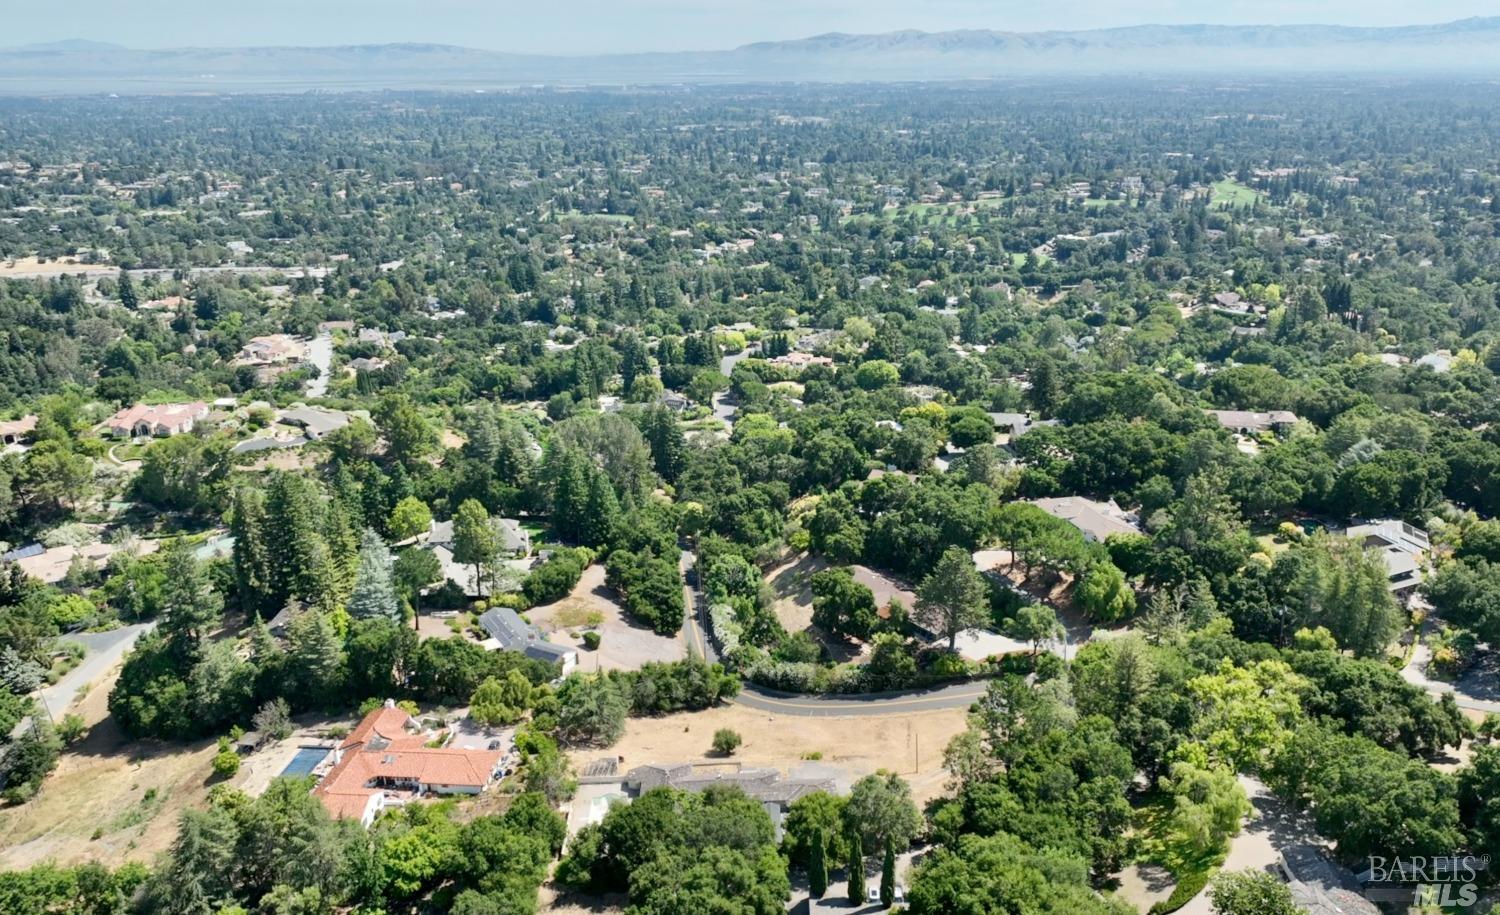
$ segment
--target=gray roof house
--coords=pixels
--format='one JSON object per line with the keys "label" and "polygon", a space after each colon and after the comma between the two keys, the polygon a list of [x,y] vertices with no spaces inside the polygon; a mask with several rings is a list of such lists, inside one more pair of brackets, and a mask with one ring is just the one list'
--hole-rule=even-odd
{"label": "gray roof house", "polygon": [[540,631],[521,618],[513,609],[503,607],[489,609],[479,617],[479,624],[489,636],[485,646],[494,650],[518,651],[531,658],[561,665],[564,676],[577,666],[577,651],[571,647],[552,643],[546,640]]}
{"label": "gray roof house", "polygon": [[1080,530],[1088,541],[1103,542],[1111,535],[1140,533],[1141,529],[1134,516],[1126,512],[1113,502],[1100,502],[1082,497],[1071,496],[1067,497],[1034,499],[1030,502],[1054,517],[1067,521]]}
{"label": "gray roof house", "polygon": [[332,432],[349,424],[351,416],[340,411],[323,409],[304,406],[300,406],[282,412],[280,422],[303,428],[308,439],[317,440]]}
{"label": "gray roof house", "polygon": [[1298,417],[1290,411],[1278,411],[1260,412],[1252,411],[1208,409],[1204,412],[1214,418],[1223,428],[1245,435],[1257,434],[1268,431],[1283,433],[1298,422]]}
{"label": "gray roof house", "polygon": [[1388,570],[1389,591],[1403,597],[1409,596],[1421,582],[1421,574],[1431,547],[1428,532],[1397,519],[1381,519],[1351,526],[1345,530],[1345,537],[1361,542],[1365,549],[1378,550]]}
{"label": "gray roof house", "polygon": [[770,816],[780,838],[783,818],[792,803],[805,795],[818,791],[833,792],[837,789],[832,778],[783,778],[779,770],[771,768],[699,766],[683,763],[672,765],[651,764],[637,767],[627,772],[624,778],[624,788],[636,795],[664,785],[680,790],[698,792],[713,786],[737,786],[749,797],[759,802]]}

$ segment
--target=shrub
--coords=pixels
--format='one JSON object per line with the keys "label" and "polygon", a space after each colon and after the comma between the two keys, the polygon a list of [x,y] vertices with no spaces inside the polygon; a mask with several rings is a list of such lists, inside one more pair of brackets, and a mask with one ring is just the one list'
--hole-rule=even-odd
{"label": "shrub", "polygon": [[83,736],[87,729],[85,722],[81,715],[74,713],[67,713],[57,725],[57,734],[64,744],[73,744]]}
{"label": "shrub", "polygon": [[584,647],[590,651],[597,651],[601,643],[601,634],[595,631],[587,631],[582,636]]}
{"label": "shrub", "polygon": [[722,756],[731,756],[742,743],[742,738],[737,732],[729,728],[719,728],[714,734],[712,740],[712,748],[715,753]]}
{"label": "shrub", "polygon": [[1167,915],[1182,908],[1206,887],[1213,873],[1211,869],[1203,871],[1194,871],[1179,881],[1168,898],[1157,902],[1149,909],[1149,915]]}
{"label": "shrub", "polygon": [[522,591],[530,606],[552,603],[565,597],[575,586],[592,557],[591,551],[580,549],[559,549],[545,562],[530,573],[523,584]]}
{"label": "shrub", "polygon": [[212,761],[212,768],[215,775],[223,780],[232,777],[238,773],[241,763],[240,758],[227,737],[220,737],[218,743],[218,750]]}

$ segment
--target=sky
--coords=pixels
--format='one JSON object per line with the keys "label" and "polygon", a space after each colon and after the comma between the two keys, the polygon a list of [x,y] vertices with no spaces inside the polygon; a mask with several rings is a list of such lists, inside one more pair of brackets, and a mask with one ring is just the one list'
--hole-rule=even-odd
{"label": "sky", "polygon": [[430,42],[524,53],[561,54],[724,49],[756,41],[800,38],[831,31],[867,33],[904,29],[939,30],[977,28],[1023,31],[1093,28],[1158,23],[1278,24],[1321,23],[1376,26],[1439,22],[1500,13],[1496,0],[1237,0],[1055,0],[1049,4],[1028,0],[560,0],[263,0],[70,0],[65,14],[45,3],[18,3],[6,15],[5,46],[73,39],[107,41],[139,48],[201,46],[307,45]]}

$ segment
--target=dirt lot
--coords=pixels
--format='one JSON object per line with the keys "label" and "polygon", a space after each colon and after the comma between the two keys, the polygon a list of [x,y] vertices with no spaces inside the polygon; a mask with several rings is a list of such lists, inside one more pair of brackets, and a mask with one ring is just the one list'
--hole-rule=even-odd
{"label": "dirt lot", "polygon": [[[526,618],[548,635],[550,641],[579,648],[579,671],[590,671],[618,669],[637,669],[647,661],[674,661],[685,657],[685,647],[680,638],[659,635],[630,621],[624,610],[614,599],[612,591],[604,584],[605,568],[596,564],[585,570],[570,595],[557,603],[534,608],[525,614]],[[596,652],[583,649],[582,635],[591,614],[597,614],[601,621],[597,627],[601,637],[600,647]]]}
{"label": "dirt lot", "polygon": [[[811,576],[831,566],[823,557],[804,554],[770,570],[766,577],[776,595],[775,612],[783,627],[790,632],[807,631],[825,645],[836,660],[841,662],[855,660],[863,655],[862,646],[851,642],[831,641],[812,624],[812,607]],[[915,593],[897,580],[881,572],[862,565],[852,565],[851,569],[855,580],[872,590],[877,607],[883,608],[893,599],[900,600],[910,612],[916,600]]]}
{"label": "dirt lot", "polygon": [[[732,760],[746,765],[775,767],[787,772],[807,768],[815,774],[834,777],[843,789],[857,779],[883,768],[895,770],[910,782],[919,804],[944,793],[947,774],[942,768],[943,749],[966,726],[966,711],[959,709],[889,717],[807,718],[774,715],[731,704],[700,712],[628,720],[624,737],[608,750],[580,750],[569,753],[575,768],[582,769],[589,761],[613,755],[621,757],[620,772],[642,764],[685,762],[723,764],[725,759],[708,756],[713,731],[726,727],[737,731],[745,741]],[[822,759],[810,760],[805,757],[818,753]]]}
{"label": "dirt lot", "polygon": [[183,808],[202,805],[211,783],[211,761],[216,749],[212,741],[179,746],[125,740],[107,714],[107,696],[115,678],[113,674],[95,685],[71,710],[82,714],[92,728],[83,740],[63,754],[58,768],[45,782],[39,795],[23,806],[0,810],[0,868],[23,868],[47,859],[66,864],[96,859],[115,865],[127,860],[148,860],[169,846],[175,836],[177,819]]}

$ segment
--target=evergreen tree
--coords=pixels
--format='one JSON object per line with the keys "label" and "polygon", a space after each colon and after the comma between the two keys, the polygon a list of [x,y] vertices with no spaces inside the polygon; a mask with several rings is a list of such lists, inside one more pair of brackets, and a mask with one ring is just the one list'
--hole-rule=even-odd
{"label": "evergreen tree", "polygon": [[367,528],[361,538],[355,584],[348,605],[350,615],[359,619],[384,618],[399,623],[402,619],[401,609],[392,578],[393,559],[389,550],[378,534]]}
{"label": "evergreen tree", "polygon": [[332,592],[322,596],[317,602],[322,606],[343,606],[355,585],[359,556],[362,546],[361,539],[348,509],[341,500],[334,498],[329,503],[325,514],[324,539],[328,546],[329,574],[327,586]]}
{"label": "evergreen tree", "polygon": [[119,275],[118,294],[121,305],[128,310],[134,311],[138,308],[139,302],[138,295],[133,280],[127,271],[122,270]]}
{"label": "evergreen tree", "polygon": [[270,549],[267,543],[265,495],[259,490],[243,486],[235,492],[229,528],[234,540],[232,556],[237,601],[241,608],[262,618],[273,616],[280,609],[273,577],[274,573]]}
{"label": "evergreen tree", "polygon": [[552,522],[559,535],[567,540],[578,542],[583,540],[586,515],[588,510],[590,466],[587,458],[577,449],[567,449],[559,456],[560,466],[553,494]]}
{"label": "evergreen tree", "polygon": [[826,842],[823,830],[819,828],[814,830],[810,846],[808,869],[809,873],[810,893],[813,898],[821,898],[826,892],[828,884],[828,876],[826,856]]}
{"label": "evergreen tree", "polygon": [[317,610],[309,610],[296,614],[288,628],[287,672],[294,690],[292,694],[302,707],[326,709],[333,707],[341,697],[345,671],[345,654],[342,640],[328,613]]}
{"label": "evergreen tree", "polygon": [[203,566],[196,558],[192,547],[183,538],[173,538],[163,550],[166,579],[163,585],[162,603],[163,615],[160,627],[174,655],[181,660],[196,659],[203,640],[221,621],[223,606],[222,598],[214,589]]}
{"label": "evergreen tree", "polygon": [[650,450],[654,469],[666,482],[675,483],[683,470],[686,460],[686,440],[672,411],[661,405],[647,411],[643,419],[643,434]]}
{"label": "evergreen tree", "polygon": [[589,546],[600,547],[612,542],[619,519],[619,506],[612,486],[604,473],[596,468],[591,475],[586,506],[580,520],[580,541]]}
{"label": "evergreen tree", "polygon": [[849,850],[848,871],[848,897],[851,902],[857,905],[863,905],[866,895],[866,887],[862,838],[857,830],[851,830],[848,839]]}
{"label": "evergreen tree", "polygon": [[880,899],[882,904],[888,907],[892,904],[894,898],[895,882],[895,855],[893,845],[889,839],[885,842],[885,852],[882,870],[882,876],[880,888]]}

